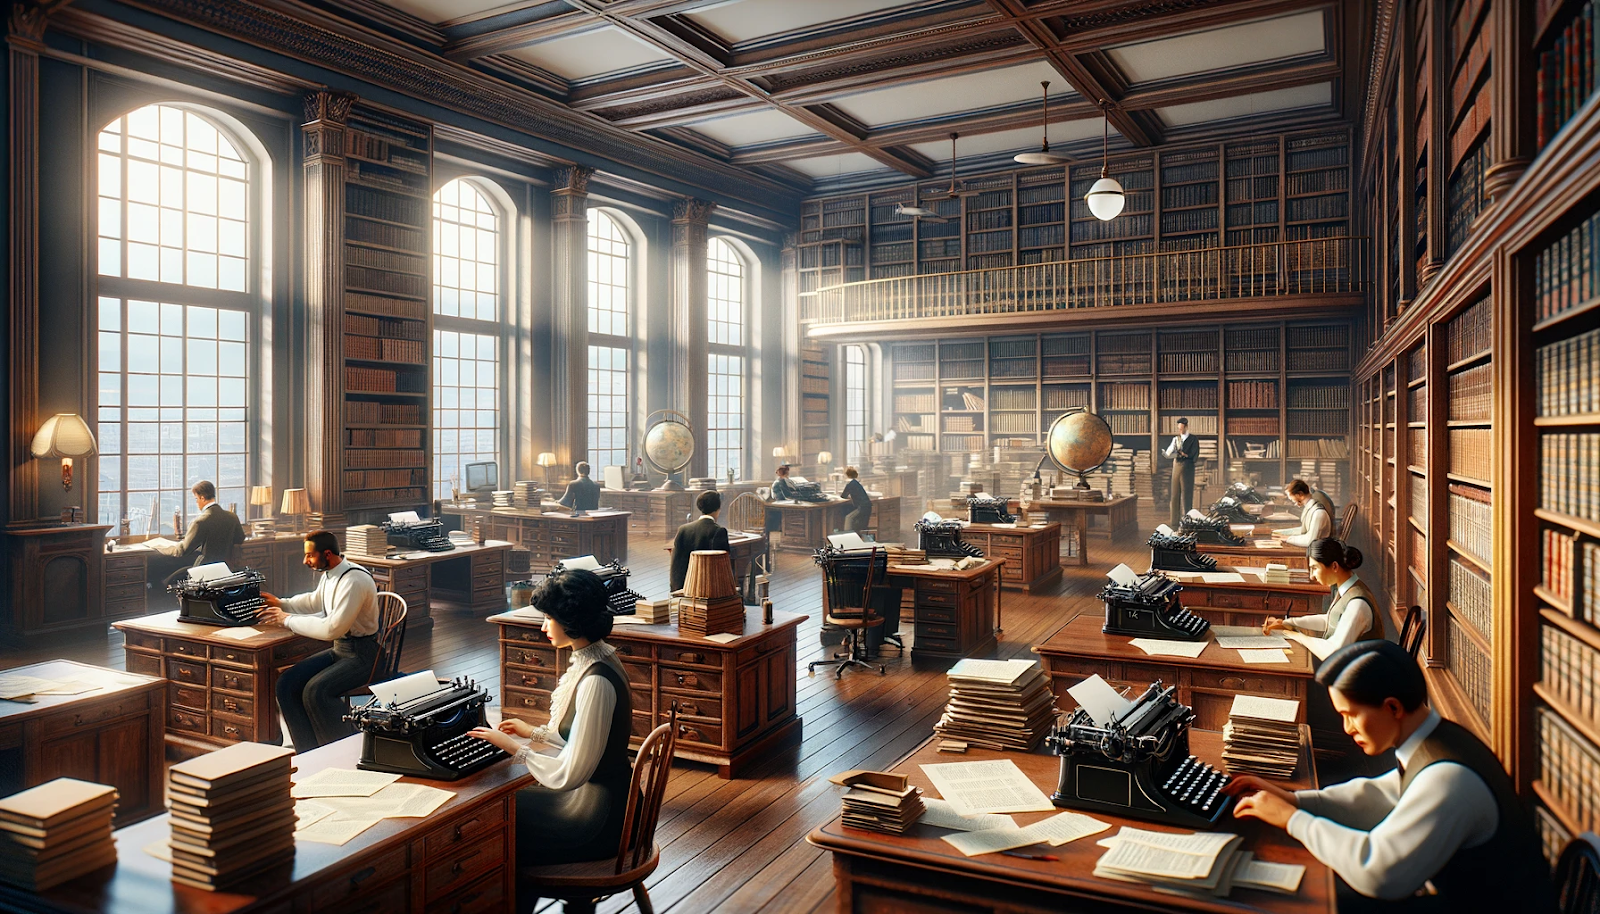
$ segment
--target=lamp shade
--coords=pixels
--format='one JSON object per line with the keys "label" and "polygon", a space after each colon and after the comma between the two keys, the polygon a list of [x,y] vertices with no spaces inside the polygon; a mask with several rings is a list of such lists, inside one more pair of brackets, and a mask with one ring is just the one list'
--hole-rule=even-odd
{"label": "lamp shade", "polygon": [[772,457],[781,459],[790,457],[790,454],[785,446],[780,445],[773,448],[771,452]]}
{"label": "lamp shade", "polygon": [[819,465],[831,463],[833,459],[833,454],[829,451],[820,451],[817,456],[817,460]]}
{"label": "lamp shade", "polygon": [[74,458],[94,456],[97,452],[97,442],[92,432],[82,418],[76,414],[62,413],[50,417],[39,429],[32,441],[30,451],[35,458]]}
{"label": "lamp shade", "polygon": [[536,464],[542,467],[549,467],[556,465],[556,455],[551,452],[540,452],[536,459]]}
{"label": "lamp shade", "polygon": [[271,486],[252,486],[250,490],[248,503],[252,506],[270,506],[273,502],[273,491]]}
{"label": "lamp shade", "polygon": [[1110,221],[1120,214],[1125,204],[1124,188],[1115,179],[1107,176],[1099,179],[1093,184],[1085,196],[1085,200],[1092,214],[1101,221]]}
{"label": "lamp shade", "polygon": [[305,515],[311,513],[311,508],[308,493],[305,488],[289,488],[284,490],[282,503],[280,509],[281,513],[287,515]]}

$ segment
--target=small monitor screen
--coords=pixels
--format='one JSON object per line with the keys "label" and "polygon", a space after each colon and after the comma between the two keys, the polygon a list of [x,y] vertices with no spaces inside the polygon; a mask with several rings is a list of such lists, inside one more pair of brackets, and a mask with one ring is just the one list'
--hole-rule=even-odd
{"label": "small monitor screen", "polygon": [[497,464],[493,462],[467,463],[464,470],[466,489],[470,491],[474,491],[486,489],[491,490],[498,488],[498,477]]}

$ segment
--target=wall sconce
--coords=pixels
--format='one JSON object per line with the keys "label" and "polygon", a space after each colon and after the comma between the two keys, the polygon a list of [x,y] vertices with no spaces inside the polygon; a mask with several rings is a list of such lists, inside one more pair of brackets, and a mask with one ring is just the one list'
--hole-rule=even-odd
{"label": "wall sconce", "polygon": [[280,513],[295,517],[295,530],[297,534],[305,534],[304,519],[311,511],[308,492],[305,488],[289,488],[284,490]]}
{"label": "wall sconce", "polygon": [[826,468],[833,460],[833,454],[829,451],[824,450],[819,452],[817,456],[817,462],[819,467]]}
{"label": "wall sconce", "polygon": [[31,444],[31,453],[36,458],[61,458],[62,490],[70,492],[73,482],[73,459],[95,456],[97,452],[97,443],[92,431],[78,414],[62,413],[51,417],[40,427]]}

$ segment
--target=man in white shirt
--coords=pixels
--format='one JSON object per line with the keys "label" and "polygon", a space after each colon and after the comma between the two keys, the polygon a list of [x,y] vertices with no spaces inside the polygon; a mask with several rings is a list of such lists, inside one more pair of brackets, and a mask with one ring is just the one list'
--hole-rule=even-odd
{"label": "man in white shirt", "polygon": [[1177,433],[1163,454],[1173,460],[1170,506],[1170,525],[1175,529],[1179,527],[1181,517],[1187,514],[1194,507],[1194,486],[1196,462],[1199,455],[1199,440],[1188,432],[1189,420],[1185,417],[1177,419]]}
{"label": "man in white shirt", "polygon": [[332,648],[309,657],[280,675],[276,689],[279,706],[296,752],[304,752],[349,735],[352,729],[342,720],[345,713],[344,693],[372,682],[378,654],[377,634],[379,622],[375,583],[370,573],[339,555],[337,539],[331,532],[318,530],[305,536],[303,565],[322,574],[313,592],[282,598],[266,593],[261,594],[268,607],[259,615],[259,623],[282,626],[305,637],[334,642]]}
{"label": "man in white shirt", "polygon": [[1286,544],[1307,547],[1317,540],[1333,535],[1332,518],[1319,502],[1312,498],[1310,486],[1301,479],[1294,479],[1287,488],[1287,494],[1302,510],[1301,525],[1297,528],[1273,531],[1272,536],[1283,540]]}
{"label": "man in white shirt", "polygon": [[1315,678],[1327,688],[1346,729],[1366,754],[1373,756],[1394,748],[1399,767],[1378,778],[1359,778],[1323,789],[1289,792],[1255,776],[1235,777],[1223,790],[1239,798],[1233,815],[1256,818],[1284,829],[1338,875],[1337,900],[1341,914],[1370,911],[1520,912],[1550,914],[1555,910],[1548,873],[1528,811],[1492,751],[1463,727],[1444,719],[1429,707],[1422,670],[1403,648],[1388,641],[1361,641],[1329,655]]}

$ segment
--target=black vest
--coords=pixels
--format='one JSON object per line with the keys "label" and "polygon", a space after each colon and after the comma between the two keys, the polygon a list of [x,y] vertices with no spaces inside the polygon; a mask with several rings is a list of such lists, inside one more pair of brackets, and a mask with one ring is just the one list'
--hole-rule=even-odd
{"label": "black vest", "polygon": [[1499,822],[1491,839],[1478,847],[1460,848],[1431,880],[1452,914],[1497,914],[1514,911],[1524,914],[1554,914],[1555,905],[1549,867],[1542,855],[1532,819],[1503,768],[1490,749],[1463,727],[1445,719],[1419,746],[1401,776],[1402,795],[1418,773],[1433,763],[1450,761],[1462,764],[1483,780],[1495,798]]}
{"label": "black vest", "polygon": [[[589,783],[602,786],[613,798],[622,801],[614,803],[611,813],[617,819],[616,827],[620,830],[628,788],[631,782],[632,768],[628,753],[632,719],[631,694],[628,684],[608,663],[602,661],[591,664],[581,678],[598,675],[608,680],[616,693],[616,704],[612,714],[605,749]],[[575,716],[577,687],[574,696],[558,726],[558,730],[564,740],[570,739],[571,730]]]}

